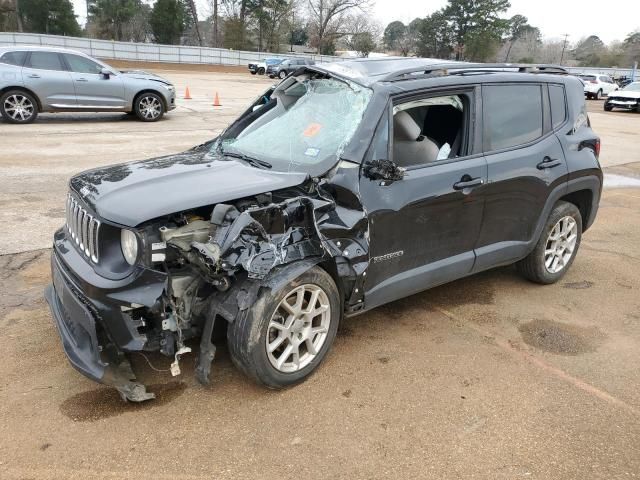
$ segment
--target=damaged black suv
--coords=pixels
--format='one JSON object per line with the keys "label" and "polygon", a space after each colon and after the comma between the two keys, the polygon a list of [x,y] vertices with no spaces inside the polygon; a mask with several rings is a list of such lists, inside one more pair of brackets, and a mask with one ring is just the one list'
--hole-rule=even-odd
{"label": "damaged black suv", "polygon": [[180,359],[199,341],[195,375],[207,384],[215,351],[211,336],[216,322],[226,323],[228,349],[234,364],[258,383],[277,389],[300,382],[317,368],[328,353],[342,319],[434,286],[501,265],[516,264],[520,272],[536,283],[551,284],[563,276],[574,260],[583,232],[593,224],[600,198],[602,175],[598,160],[600,143],[587,118],[582,83],[557,66],[438,63],[423,59],[379,59],[302,67],[265,93],[216,139],[181,154],[87,171],[72,178],[66,203],[66,225],[55,234],[52,258],[53,285],[45,291],[68,358],[83,375],[117,388],[125,400],[140,401],[154,397],[135,377],[126,356],[132,352],[158,351],[172,359],[171,374],[180,374]]}

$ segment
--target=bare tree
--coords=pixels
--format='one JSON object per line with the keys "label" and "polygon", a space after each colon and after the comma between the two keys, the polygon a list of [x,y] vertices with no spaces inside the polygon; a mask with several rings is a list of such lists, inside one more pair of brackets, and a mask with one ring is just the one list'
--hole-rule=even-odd
{"label": "bare tree", "polygon": [[309,20],[314,36],[314,41],[320,53],[327,50],[327,47],[338,39],[348,34],[347,25],[350,15],[356,12],[367,12],[372,4],[372,0],[308,0],[309,12],[310,16]]}

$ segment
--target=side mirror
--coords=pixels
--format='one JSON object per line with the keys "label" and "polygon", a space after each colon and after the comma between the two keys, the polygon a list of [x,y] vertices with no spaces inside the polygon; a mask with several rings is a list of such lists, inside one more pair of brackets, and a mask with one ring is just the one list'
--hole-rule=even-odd
{"label": "side mirror", "polygon": [[112,72],[108,69],[106,68],[102,68],[100,72],[101,75],[106,79],[107,79],[111,76]]}
{"label": "side mirror", "polygon": [[406,169],[398,166],[390,160],[372,160],[364,164],[364,175],[371,180],[382,180],[388,183],[391,183],[403,179],[405,174]]}

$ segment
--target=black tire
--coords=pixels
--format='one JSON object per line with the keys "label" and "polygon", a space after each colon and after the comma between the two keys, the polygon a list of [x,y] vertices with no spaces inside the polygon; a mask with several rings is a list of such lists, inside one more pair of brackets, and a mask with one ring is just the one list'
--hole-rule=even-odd
{"label": "black tire", "polygon": [[249,72],[253,75],[256,75],[257,72],[253,71],[251,71]]}
{"label": "black tire", "polygon": [[139,120],[146,122],[154,122],[160,120],[163,116],[165,112],[164,100],[158,94],[151,92],[145,92],[137,96],[134,101],[134,111]]}
{"label": "black tire", "polygon": [[278,74],[278,76],[280,79],[284,79],[287,75],[287,72],[283,70],[281,70]]}
{"label": "black tire", "polygon": [[613,107],[609,106],[606,103],[604,106],[604,111],[610,112],[611,110],[612,112]]}
{"label": "black tire", "polygon": [[[15,124],[25,124],[32,123],[38,117],[38,105],[36,100],[33,95],[22,90],[11,90],[0,96],[0,114],[7,122]],[[13,106],[20,107],[20,110],[15,110]]]}
{"label": "black tire", "polygon": [[595,95],[595,99],[597,100],[601,100],[602,98],[603,93],[602,90],[598,90],[596,94]]}
{"label": "black tire", "polygon": [[[285,388],[302,382],[315,371],[326,356],[334,341],[341,315],[341,304],[337,287],[329,274],[319,267],[313,267],[275,292],[265,288],[259,295],[257,300],[247,313],[228,326],[227,333],[228,346],[231,358],[235,365],[250,378],[259,384],[274,389]],[[330,308],[329,315],[330,321],[325,339],[317,353],[307,365],[294,372],[284,372],[276,368],[269,359],[266,341],[272,317],[277,311],[281,301],[295,289],[306,285],[317,286],[325,292]]]}
{"label": "black tire", "polygon": [[[571,266],[578,252],[581,240],[582,230],[582,218],[579,209],[573,204],[563,201],[559,201],[554,207],[549,216],[538,241],[533,251],[524,259],[516,263],[517,270],[526,278],[531,281],[542,284],[551,284],[556,282],[564,276]],[[571,257],[567,260],[561,270],[553,272],[548,269],[545,263],[545,252],[547,249],[551,232],[561,219],[571,217],[575,222],[575,232],[577,236]]]}
{"label": "black tire", "polygon": [[260,75],[264,75],[265,71],[265,69],[263,68],[259,68],[257,72]]}

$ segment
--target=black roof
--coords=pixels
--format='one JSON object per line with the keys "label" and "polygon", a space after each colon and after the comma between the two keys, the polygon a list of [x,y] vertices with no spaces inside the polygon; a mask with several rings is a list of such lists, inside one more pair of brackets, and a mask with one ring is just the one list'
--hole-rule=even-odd
{"label": "black roof", "polygon": [[367,86],[380,82],[393,82],[449,75],[474,74],[473,75],[503,73],[541,73],[565,75],[569,73],[561,66],[541,64],[479,63],[460,62],[429,58],[384,57],[373,59],[357,59],[315,66],[318,70],[325,71]]}

